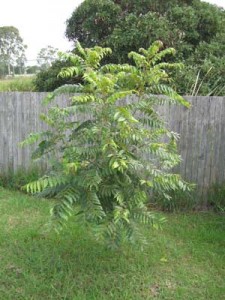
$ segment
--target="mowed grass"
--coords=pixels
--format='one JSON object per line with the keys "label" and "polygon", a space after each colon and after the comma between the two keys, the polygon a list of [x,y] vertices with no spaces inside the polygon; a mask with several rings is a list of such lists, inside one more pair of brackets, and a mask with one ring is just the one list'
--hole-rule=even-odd
{"label": "mowed grass", "polygon": [[90,233],[86,233],[85,229],[71,222],[61,235],[51,232],[46,232],[46,224],[49,220],[49,209],[54,205],[51,201],[32,198],[21,193],[9,191],[0,187],[0,299],[54,299],[89,300],[113,299],[117,300],[160,299],[205,299],[225,300],[225,216],[209,213],[187,214],[166,214],[167,221],[161,230],[143,229],[149,240],[149,245],[143,248],[138,244],[134,249],[125,244],[120,250],[110,250],[94,241]]}
{"label": "mowed grass", "polygon": [[15,77],[8,79],[4,79],[0,80],[0,92],[5,92],[18,91],[22,92],[29,91],[34,91],[35,89],[34,82],[34,78],[35,77],[31,76],[26,77],[22,76],[20,77]]}

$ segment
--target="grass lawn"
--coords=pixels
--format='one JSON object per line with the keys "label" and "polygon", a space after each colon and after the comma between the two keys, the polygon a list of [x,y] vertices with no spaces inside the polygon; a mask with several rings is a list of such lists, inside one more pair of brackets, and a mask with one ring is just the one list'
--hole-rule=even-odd
{"label": "grass lawn", "polygon": [[133,249],[126,246],[116,252],[96,243],[83,229],[71,224],[59,235],[52,233],[44,233],[44,224],[48,221],[51,202],[47,200],[34,199],[18,192],[8,191],[0,188],[0,299],[46,299],[89,300],[113,299],[117,300],[162,299],[192,299],[196,300],[205,299],[225,300],[225,216],[209,213],[187,214],[172,214],[166,215],[167,221],[162,230],[143,229],[149,238],[149,245],[143,249],[138,245]]}

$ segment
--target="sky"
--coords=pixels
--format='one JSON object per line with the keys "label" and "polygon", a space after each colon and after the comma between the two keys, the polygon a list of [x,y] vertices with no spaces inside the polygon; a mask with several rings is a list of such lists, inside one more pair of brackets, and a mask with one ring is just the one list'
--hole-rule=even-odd
{"label": "sky", "polygon": [[34,64],[40,49],[50,45],[62,51],[70,50],[72,46],[65,37],[66,21],[72,14],[74,10],[83,0],[7,0],[1,5],[0,14],[0,26],[14,26],[19,30],[21,38],[23,39],[25,45],[27,45],[26,56],[28,60],[27,64]]}
{"label": "sky", "polygon": [[[40,49],[50,45],[62,51],[64,51],[72,49],[72,44],[65,37],[66,21],[71,15],[74,10],[83,0],[11,0],[7,0],[1,5],[0,14],[0,26],[13,26],[18,29],[23,40],[27,47],[26,56],[30,65],[34,64]],[[225,8],[225,0],[208,0],[208,2]]]}

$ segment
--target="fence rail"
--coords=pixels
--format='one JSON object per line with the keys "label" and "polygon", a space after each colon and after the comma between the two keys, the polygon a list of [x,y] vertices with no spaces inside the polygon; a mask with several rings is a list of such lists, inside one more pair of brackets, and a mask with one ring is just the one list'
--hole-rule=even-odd
{"label": "fence rail", "polygon": [[[197,183],[199,189],[203,192],[211,185],[216,182],[220,183],[225,181],[225,97],[185,97],[191,104],[190,110],[180,106],[169,106],[160,107],[159,111],[165,118],[170,128],[174,131],[180,133],[179,149],[183,160],[177,170],[186,180]],[[19,92],[0,92],[0,172],[6,172],[10,169],[26,168],[30,166],[31,162],[31,147],[22,148],[18,144],[27,137],[29,133],[45,130],[47,126],[39,120],[39,115],[48,109],[40,103],[47,93]],[[57,99],[58,105],[66,105],[67,101],[67,96],[62,96]]]}

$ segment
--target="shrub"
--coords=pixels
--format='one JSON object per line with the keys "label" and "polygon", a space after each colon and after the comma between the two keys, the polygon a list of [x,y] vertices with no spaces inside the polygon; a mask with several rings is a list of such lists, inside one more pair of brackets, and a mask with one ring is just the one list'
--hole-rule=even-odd
{"label": "shrub", "polygon": [[36,76],[34,80],[35,90],[39,92],[48,92],[53,91],[57,88],[65,84],[74,84],[80,82],[81,82],[81,78],[63,78],[58,76],[60,70],[64,67],[72,66],[72,62],[63,60],[62,61],[58,60],[54,62],[53,62],[52,66],[45,70],[40,71]]}
{"label": "shrub", "polygon": [[164,211],[171,212],[175,212],[188,211],[196,209],[198,197],[194,191],[194,186],[190,186],[191,190],[188,190],[178,189],[175,191],[172,190],[169,194],[170,197],[162,197],[164,196],[157,193],[155,193],[151,198],[150,196],[149,207],[152,208],[159,209]]}
{"label": "shrub", "polygon": [[[61,227],[72,213],[95,229],[97,239],[106,238],[115,245],[125,238],[133,242],[139,236],[138,223],[155,224],[156,215],[147,209],[149,190],[170,199],[169,191],[178,189],[185,190],[189,188],[186,184],[177,174],[168,173],[180,160],[176,146],[177,135],[168,130],[155,109],[155,104],[174,103],[189,106],[188,102],[167,85],[168,79],[167,69],[180,68],[181,64],[160,63],[161,59],[168,55],[174,54],[174,49],[170,48],[160,51],[162,43],[158,41],[146,50],[140,48],[139,53],[129,52],[129,58],[134,60],[134,66],[128,64],[120,65],[108,64],[100,67],[101,59],[111,53],[111,49],[98,47],[84,49],[77,42],[77,51],[81,54],[64,54],[65,58],[73,62],[73,66],[65,68],[60,73],[63,78],[69,78],[81,75],[85,84],[60,87],[46,98],[47,102],[53,100],[58,94],[66,92],[75,92],[71,99],[71,105],[67,107],[52,107],[47,115],[41,117],[53,130],[32,135],[23,144],[28,144],[42,138],[36,153],[38,157],[51,153],[52,168],[50,173],[36,181],[32,182],[25,186],[27,192],[44,196],[54,197],[59,200],[52,212],[54,218]],[[164,135],[168,140],[167,144],[161,141]],[[135,96],[129,101],[125,100],[127,96]],[[156,96],[163,93],[164,97]]]}
{"label": "shrub", "polygon": [[225,183],[221,184],[215,184],[211,186],[208,192],[208,199],[207,199],[210,206],[217,212],[225,212]]}
{"label": "shrub", "polygon": [[26,170],[21,168],[16,171],[12,170],[7,170],[9,171],[0,174],[0,186],[10,189],[22,189],[20,188],[31,181],[37,180],[41,175],[41,171],[37,167],[33,167]]}

